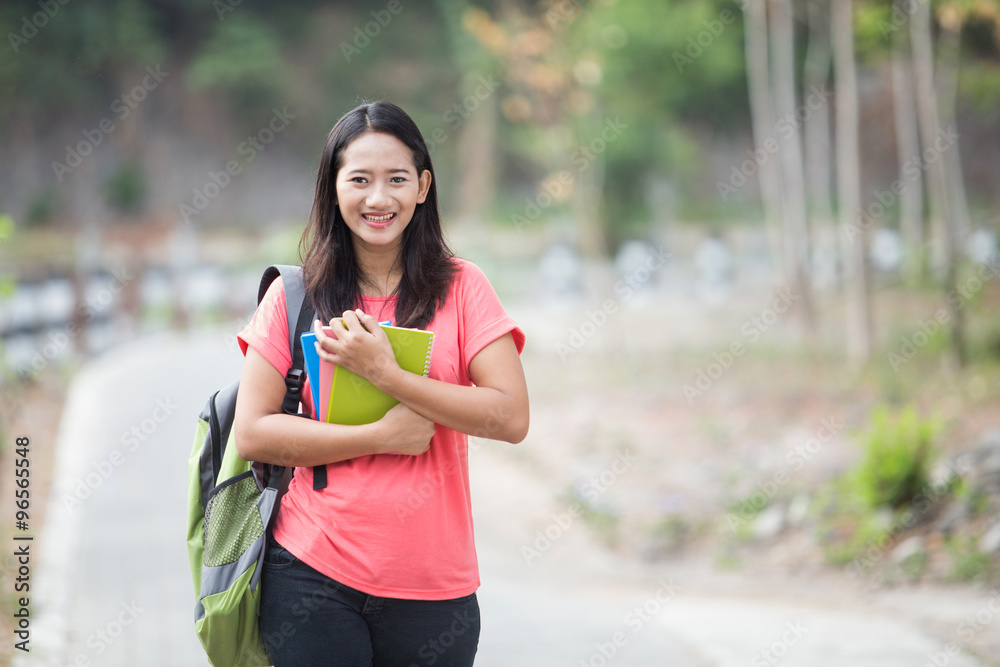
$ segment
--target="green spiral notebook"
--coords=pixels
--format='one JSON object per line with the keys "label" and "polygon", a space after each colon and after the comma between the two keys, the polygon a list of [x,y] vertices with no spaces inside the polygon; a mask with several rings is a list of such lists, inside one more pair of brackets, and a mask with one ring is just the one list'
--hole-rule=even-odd
{"label": "green spiral notebook", "polygon": [[[326,408],[320,411],[319,418],[329,423],[352,425],[372,423],[384,416],[398,401],[376,387],[372,383],[348,370],[325,361],[320,362],[320,405]],[[406,371],[426,376],[429,374],[434,333],[429,331],[380,325],[390,340],[397,363]],[[324,326],[324,333],[334,336],[333,330]]]}

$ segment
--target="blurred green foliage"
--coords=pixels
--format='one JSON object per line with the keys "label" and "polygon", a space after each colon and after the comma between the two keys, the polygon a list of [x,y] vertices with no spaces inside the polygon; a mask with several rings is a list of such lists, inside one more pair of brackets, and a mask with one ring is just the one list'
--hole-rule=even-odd
{"label": "blurred green foliage", "polygon": [[281,52],[279,36],[260,18],[244,13],[239,13],[226,20],[219,22],[213,35],[205,41],[187,72],[187,80],[194,89],[217,89],[227,96],[232,109],[240,109],[252,115],[264,116],[272,106],[279,105],[284,96],[289,74]]}
{"label": "blurred green foliage", "polygon": [[9,214],[4,213],[0,215],[0,242],[6,241],[9,238],[14,234],[16,227],[14,220]]}
{"label": "blurred green foliage", "polygon": [[[31,140],[59,123],[75,129],[109,115],[109,104],[141,81],[146,67],[161,66],[198,103],[171,118],[184,132],[202,129],[191,125],[208,122],[221,130],[257,130],[275,106],[288,108],[299,117],[282,139],[303,159],[314,162],[326,133],[340,115],[363,100],[390,99],[406,107],[426,134],[444,132],[435,158],[446,206],[464,171],[457,145],[470,117],[450,111],[474,92],[481,77],[496,77],[501,86],[483,102],[499,112],[479,140],[490,142],[498,159],[496,217],[522,211],[543,180],[566,169],[580,180],[579,188],[596,188],[597,214],[613,247],[618,239],[639,235],[659,216],[679,213],[698,219],[759,218],[755,207],[721,203],[712,180],[704,178],[714,149],[749,132],[742,12],[733,0],[401,0],[393,14],[389,2],[297,0],[93,0],[54,5],[50,15],[40,11],[38,0],[5,0],[0,6],[0,29],[13,52],[0,59],[0,90],[16,92],[9,104],[0,105],[0,123]],[[1000,93],[995,2],[951,0],[934,3],[936,15],[962,17],[963,59],[958,89],[985,115],[995,114]],[[857,53],[862,63],[884,59],[902,28],[887,34],[891,2],[868,0],[857,4]],[[809,32],[801,10],[795,25],[800,72]],[[139,141],[134,134],[116,144],[122,162],[134,161]],[[553,218],[574,214],[569,202],[560,199],[545,214]],[[172,114],[183,104],[176,98],[142,114]],[[610,120],[625,128],[611,140],[599,142]]]}
{"label": "blurred green foliage", "polygon": [[0,122],[23,121],[28,117],[41,125],[70,113],[99,109],[106,111],[108,100],[121,93],[122,77],[146,64],[155,63],[166,55],[168,44],[158,32],[151,6],[138,0],[102,0],[64,5],[56,2],[48,12],[41,12],[39,3],[19,0],[11,0],[0,5],[0,34],[4,35],[13,54],[0,59],[0,90],[17,91],[15,103],[0,105]]}
{"label": "blurred green foliage", "polygon": [[869,428],[858,437],[863,450],[862,457],[852,476],[858,492],[871,508],[884,506],[896,509],[909,505],[921,495],[930,485],[930,471],[936,454],[935,439],[940,428],[936,420],[922,418],[912,406],[905,408],[895,417],[890,416],[888,409],[881,405],[873,411]]}
{"label": "blurred green foliage", "polygon": [[44,188],[36,193],[31,199],[28,206],[26,214],[26,226],[31,227],[42,225],[52,220],[58,212],[60,205],[57,192],[52,188]]}
{"label": "blurred green foliage", "polygon": [[126,162],[118,165],[105,182],[104,187],[104,198],[111,209],[121,214],[135,214],[141,211],[145,202],[147,186],[145,175],[141,164],[133,162]]}
{"label": "blurred green foliage", "polygon": [[978,544],[980,538],[974,535],[953,536],[946,541],[945,545],[951,561],[948,576],[949,580],[957,582],[988,582],[994,580],[1000,572],[994,563],[990,554],[980,551]]}

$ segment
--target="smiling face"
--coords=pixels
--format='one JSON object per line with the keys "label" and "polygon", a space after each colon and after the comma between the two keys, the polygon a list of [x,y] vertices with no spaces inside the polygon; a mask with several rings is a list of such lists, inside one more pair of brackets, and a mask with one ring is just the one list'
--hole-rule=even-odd
{"label": "smiling face", "polygon": [[342,162],[336,178],[336,201],[342,216],[351,232],[357,250],[370,252],[399,251],[404,231],[412,219],[416,206],[424,202],[431,184],[431,173],[426,170],[418,174],[411,150],[393,135],[377,132],[367,132],[357,137],[342,152]]}

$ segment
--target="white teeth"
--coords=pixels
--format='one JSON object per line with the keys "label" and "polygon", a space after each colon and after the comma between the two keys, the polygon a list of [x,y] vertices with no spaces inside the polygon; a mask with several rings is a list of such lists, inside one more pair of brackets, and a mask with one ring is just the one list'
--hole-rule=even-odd
{"label": "white teeth", "polygon": [[374,222],[385,222],[391,219],[395,215],[392,213],[388,213],[381,215],[365,215],[364,217],[368,220]]}

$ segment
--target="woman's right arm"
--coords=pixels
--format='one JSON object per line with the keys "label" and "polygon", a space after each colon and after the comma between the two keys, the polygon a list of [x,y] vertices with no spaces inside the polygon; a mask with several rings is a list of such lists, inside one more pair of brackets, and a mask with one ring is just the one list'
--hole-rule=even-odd
{"label": "woman's right arm", "polygon": [[253,347],[248,347],[243,368],[235,413],[234,425],[237,451],[243,459],[288,466],[305,467],[336,462],[367,455],[388,453],[418,455],[427,451],[435,424],[399,403],[380,420],[371,424],[352,426],[329,424],[284,413],[282,407],[286,391],[284,377]]}

